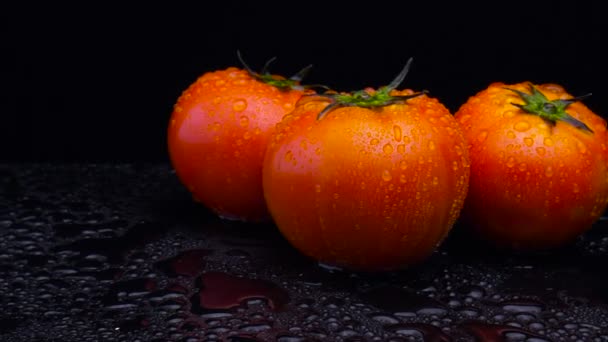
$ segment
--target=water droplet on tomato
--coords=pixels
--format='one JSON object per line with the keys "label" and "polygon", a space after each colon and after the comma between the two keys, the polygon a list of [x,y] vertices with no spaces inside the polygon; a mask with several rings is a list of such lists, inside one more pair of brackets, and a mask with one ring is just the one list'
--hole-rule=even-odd
{"label": "water droplet on tomato", "polygon": [[536,152],[541,156],[544,156],[546,152],[545,148],[541,147],[537,147],[539,148],[536,148]]}
{"label": "water droplet on tomato", "polygon": [[212,103],[216,105],[220,103],[221,103],[222,99],[222,98],[218,96],[219,97],[215,97],[212,101]]}
{"label": "water droplet on tomato", "polygon": [[411,140],[408,136],[403,136],[403,143],[407,145],[408,144],[412,141]]}
{"label": "water droplet on tomato", "polygon": [[530,127],[530,124],[526,121],[519,121],[514,125],[514,129],[517,131],[523,132],[527,131]]}
{"label": "water droplet on tomato", "polygon": [[514,157],[510,156],[507,160],[507,164],[506,162],[507,167],[511,168],[512,167],[515,165],[515,161]]}
{"label": "water droplet on tomato", "polygon": [[247,108],[247,104],[246,100],[242,99],[238,99],[233,102],[233,110],[237,112],[241,112],[243,111]]}
{"label": "water droplet on tomato", "polygon": [[581,154],[585,154],[587,153],[587,149],[585,145],[582,142],[578,141],[577,140],[576,146],[577,144],[577,148]]}
{"label": "water droplet on tomato", "polygon": [[436,175],[434,178],[433,176],[432,184],[435,186],[437,186],[439,182],[438,179],[438,178]]}
{"label": "water droplet on tomato", "polygon": [[394,125],[393,128],[394,139],[399,142],[402,138],[402,131],[400,126],[396,125]]}
{"label": "water droplet on tomato", "polygon": [[548,137],[547,136],[544,140],[544,144],[549,147],[554,145],[554,143],[553,139],[552,139]]}
{"label": "water droplet on tomato", "polygon": [[321,191],[321,186],[320,184],[316,184],[315,187],[315,191],[316,193],[320,193]]}
{"label": "water droplet on tomato", "polygon": [[529,137],[525,137],[524,140],[524,144],[529,147],[533,145],[534,141],[533,139]]}
{"label": "water droplet on tomato", "polygon": [[400,174],[400,181],[401,183],[405,183],[407,182],[407,178],[406,175],[402,174],[401,176]]}
{"label": "water droplet on tomato", "polygon": [[360,188],[363,189],[367,188],[366,187],[366,186],[365,182],[361,182],[360,184]]}
{"label": "water droplet on tomato", "polygon": [[226,81],[221,79],[220,80],[216,80],[215,82],[215,86],[221,87],[222,86],[226,83]]}
{"label": "water droplet on tomato", "polygon": [[243,135],[243,139],[246,140],[250,139],[251,137],[251,133],[247,131],[247,133],[246,131]]}
{"label": "water droplet on tomato", "polygon": [[514,132],[512,131],[508,131],[507,133],[507,137],[511,139],[514,139],[516,136]]}
{"label": "water droplet on tomato", "polygon": [[483,143],[487,138],[488,132],[484,130],[483,130],[478,134],[477,139],[478,143]]}
{"label": "water droplet on tomato", "polygon": [[520,163],[518,167],[521,172],[522,170],[522,172],[526,170],[527,167],[525,163],[521,162],[523,163]]}
{"label": "water droplet on tomato", "polygon": [[255,135],[257,135],[261,134],[261,129],[258,127],[256,127],[253,132],[254,132]]}
{"label": "water droplet on tomato", "polygon": [[289,162],[293,161],[294,157],[293,154],[294,153],[290,150],[285,153],[285,160]]}
{"label": "water droplet on tomato", "polygon": [[315,154],[318,155],[322,154],[321,153],[321,148],[316,148],[315,150]]}
{"label": "water droplet on tomato", "polygon": [[553,173],[553,169],[552,166],[547,166],[545,170],[545,175],[548,177],[552,177]]}
{"label": "water droplet on tomato", "polygon": [[341,197],[340,196],[338,193],[334,193],[333,196],[334,199],[337,200]]}
{"label": "water droplet on tomato", "polygon": [[573,192],[575,193],[579,193],[580,191],[579,185],[577,183],[573,183]]}
{"label": "water droplet on tomato", "polygon": [[430,150],[435,150],[435,143],[433,141],[429,141],[428,144],[429,151]]}
{"label": "water droplet on tomato", "polygon": [[388,143],[383,146],[383,150],[385,154],[391,154],[393,152],[393,148],[391,144]]}
{"label": "water droplet on tomato", "polygon": [[407,166],[407,162],[405,160],[401,160],[399,163],[399,167],[403,170],[406,170],[408,165]]}
{"label": "water droplet on tomato", "polygon": [[221,124],[218,122],[214,122],[212,126],[212,130],[214,131],[218,131],[221,127]]}
{"label": "water droplet on tomato", "polygon": [[379,144],[379,140],[375,138],[370,140],[370,145],[375,145]]}
{"label": "water droplet on tomato", "polygon": [[397,147],[397,151],[400,153],[405,153],[405,145],[403,144],[399,144]]}
{"label": "water droplet on tomato", "polygon": [[247,127],[249,124],[249,118],[246,116],[241,116],[239,120],[240,125],[243,127]]}
{"label": "water droplet on tomato", "polygon": [[508,110],[504,112],[503,115],[504,118],[511,118],[515,116],[516,115],[516,111],[510,110]]}
{"label": "water droplet on tomato", "polygon": [[383,180],[388,182],[389,181],[392,179],[392,176],[389,170],[384,170],[382,173],[382,178]]}

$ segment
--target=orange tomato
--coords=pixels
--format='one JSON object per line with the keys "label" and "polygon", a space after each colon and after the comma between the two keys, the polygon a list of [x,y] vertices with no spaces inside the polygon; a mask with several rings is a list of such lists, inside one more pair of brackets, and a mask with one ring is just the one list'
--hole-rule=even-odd
{"label": "orange tomato", "polygon": [[182,93],[174,107],[168,130],[168,146],[171,162],[179,178],[195,198],[223,218],[248,221],[261,221],[270,219],[263,196],[261,174],[263,157],[270,134],[284,115],[292,110],[304,91],[299,84],[303,71],[290,79],[264,72],[260,74],[254,73],[245,64],[245,70],[234,67],[203,74]]}
{"label": "orange tomato", "polygon": [[304,254],[325,264],[363,271],[382,271],[402,268],[421,261],[430,255],[447,235],[458,216],[466,194],[469,174],[469,163],[465,140],[457,123],[446,107],[436,99],[407,90],[394,90],[396,81],[391,86],[352,93],[304,97],[298,103],[295,109],[279,123],[267,150],[263,167],[263,188],[268,207],[277,226],[289,242]]}
{"label": "orange tomato", "polygon": [[463,222],[479,235],[499,246],[521,249],[543,249],[561,246],[572,241],[579,235],[590,228],[604,211],[608,203],[608,160],[606,122],[556,84],[533,85],[527,82],[509,85],[497,82],[472,97],[462,105],[455,116],[463,128],[470,147],[471,165],[471,178],[470,187],[463,214]]}

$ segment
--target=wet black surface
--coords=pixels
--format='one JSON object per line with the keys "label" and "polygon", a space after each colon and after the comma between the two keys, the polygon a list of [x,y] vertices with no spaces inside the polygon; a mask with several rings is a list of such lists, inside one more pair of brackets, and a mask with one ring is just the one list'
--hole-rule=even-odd
{"label": "wet black surface", "polygon": [[326,341],[386,340],[391,341],[608,341],[608,224],[602,221],[573,245],[550,253],[531,255],[500,254],[473,242],[456,230],[433,257],[423,264],[409,270],[384,274],[355,274],[322,268],[298,254],[284,241],[273,226],[259,226],[220,221],[191,200],[167,165],[84,165],[0,164],[0,341]]}

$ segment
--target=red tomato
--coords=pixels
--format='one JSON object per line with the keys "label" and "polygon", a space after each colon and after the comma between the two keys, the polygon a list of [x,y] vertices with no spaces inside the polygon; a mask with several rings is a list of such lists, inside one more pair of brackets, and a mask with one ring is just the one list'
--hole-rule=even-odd
{"label": "red tomato", "polygon": [[299,84],[302,73],[288,79],[266,73],[256,74],[245,66],[247,70],[232,67],[222,70],[205,73],[184,91],[175,104],[168,129],[168,145],[171,162],[181,182],[188,188],[195,198],[223,218],[248,221],[262,221],[269,218],[263,195],[261,175],[262,163],[268,139],[276,124],[284,115],[292,110],[304,91]]}
{"label": "red tomato", "polygon": [[363,271],[382,271],[402,268],[421,261],[430,255],[447,235],[458,216],[466,194],[469,174],[469,163],[465,140],[456,121],[445,106],[435,99],[406,90],[393,90],[400,81],[375,91],[370,89],[349,94],[304,97],[298,103],[297,107],[280,122],[266,153],[263,170],[264,193],[274,221],[287,240],[304,254],[325,264]]}
{"label": "red tomato", "polygon": [[456,113],[456,118],[462,126],[469,144],[471,159],[471,183],[463,214],[463,221],[479,235],[499,246],[522,249],[546,249],[566,244],[591,227],[604,211],[608,203],[608,160],[606,122],[556,84],[533,85],[525,82],[511,85],[495,83],[470,98]]}

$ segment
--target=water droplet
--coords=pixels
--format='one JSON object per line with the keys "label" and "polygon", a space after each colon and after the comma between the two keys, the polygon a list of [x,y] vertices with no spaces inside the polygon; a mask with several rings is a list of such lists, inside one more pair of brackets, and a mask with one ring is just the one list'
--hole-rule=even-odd
{"label": "water droplet", "polygon": [[371,139],[370,144],[371,145],[375,145],[379,144],[379,140],[375,138],[373,139]]}
{"label": "water droplet", "polygon": [[334,199],[337,200],[341,197],[340,196],[338,193],[334,193],[333,196]]}
{"label": "water droplet", "polygon": [[242,99],[238,99],[240,100],[235,100],[233,103],[233,110],[237,112],[241,112],[245,110],[247,108],[247,104],[246,100]]}
{"label": "water droplet", "polygon": [[249,118],[246,116],[241,116],[239,122],[242,127],[247,127],[249,124]]}
{"label": "water droplet", "polygon": [[435,177],[433,177],[432,183],[435,187],[436,186],[439,184],[438,178],[436,175]]}
{"label": "water droplet", "polygon": [[218,122],[214,122],[212,125],[212,129],[213,131],[217,131],[221,128],[221,124]]}
{"label": "water droplet", "polygon": [[514,125],[514,129],[517,131],[523,132],[527,131],[530,127],[530,124],[526,121],[519,121]]}
{"label": "water droplet", "polygon": [[397,147],[397,151],[400,153],[405,153],[405,145],[403,144],[399,144]]}
{"label": "water droplet", "polygon": [[429,141],[428,144],[429,151],[430,150],[435,150],[435,143],[433,141]]}
{"label": "water droplet", "polygon": [[533,145],[534,141],[533,139],[529,137],[525,137],[523,140],[525,145],[529,147]]}
{"label": "water droplet", "polygon": [[251,133],[247,131],[247,133],[246,131],[243,135],[243,139],[245,140],[249,140],[251,137]]}
{"label": "water droplet", "polygon": [[549,147],[554,145],[554,141],[551,138],[547,137],[544,140],[544,144]]}
{"label": "water droplet", "polygon": [[407,182],[407,178],[406,175],[402,174],[400,176],[400,181],[401,183],[405,183]]}
{"label": "water droplet", "polygon": [[553,170],[552,166],[547,166],[545,170],[545,175],[548,177],[552,177],[553,175]]}
{"label": "water droplet", "polygon": [[315,192],[320,193],[321,191],[321,186],[320,184],[316,184],[315,187]]}
{"label": "water droplet", "polygon": [[514,139],[516,136],[514,132],[512,131],[508,131],[507,133],[507,137],[511,139]]}
{"label": "water droplet", "polygon": [[520,163],[518,169],[519,167],[519,170],[523,172],[524,171],[525,171],[527,167],[525,163],[521,162],[523,163]]}
{"label": "water droplet", "polygon": [[511,118],[515,116],[516,115],[516,111],[510,110],[508,110],[504,112],[503,115],[504,118]]}
{"label": "water droplet", "polygon": [[487,138],[488,132],[484,130],[478,134],[477,139],[478,143],[483,143]]}
{"label": "water droplet", "polygon": [[586,147],[581,141],[577,141],[576,146],[577,144],[577,148],[581,154],[585,154],[587,152],[587,148]]}
{"label": "water droplet", "polygon": [[579,185],[577,183],[573,183],[573,192],[575,193],[579,193],[580,191]]}
{"label": "water droplet", "polygon": [[394,125],[393,128],[393,132],[395,141],[401,141],[402,137],[402,131],[400,126],[396,125]]}
{"label": "water droplet", "polygon": [[454,171],[457,171],[459,168],[458,163],[457,161],[453,161],[452,163],[452,167]]}
{"label": "water droplet", "polygon": [[541,156],[544,156],[546,152],[545,148],[541,147],[537,147],[539,148],[536,148],[536,152]]}
{"label": "water droplet", "polygon": [[399,163],[399,165],[400,169],[405,170],[407,169],[408,165],[407,166],[407,161],[405,160],[401,160]]}
{"label": "water droplet", "polygon": [[388,182],[389,181],[392,179],[392,176],[389,170],[384,170],[382,173],[382,178],[383,180]]}
{"label": "water droplet", "polygon": [[361,182],[360,184],[360,188],[363,189],[367,188],[366,187],[366,186],[365,182]]}
{"label": "water droplet", "polygon": [[322,154],[321,153],[321,148],[316,148],[315,150],[315,154],[318,155]]}
{"label": "water droplet", "polygon": [[391,154],[393,152],[393,148],[391,144],[389,143],[388,143],[383,146],[383,150],[385,154]]}
{"label": "water droplet", "polygon": [[506,162],[507,167],[511,168],[512,167],[515,165],[515,161],[514,157],[510,156],[507,160],[507,164]]}
{"label": "water droplet", "polygon": [[288,162],[292,162],[294,158],[293,154],[294,153],[290,150],[285,153],[285,160]]}

